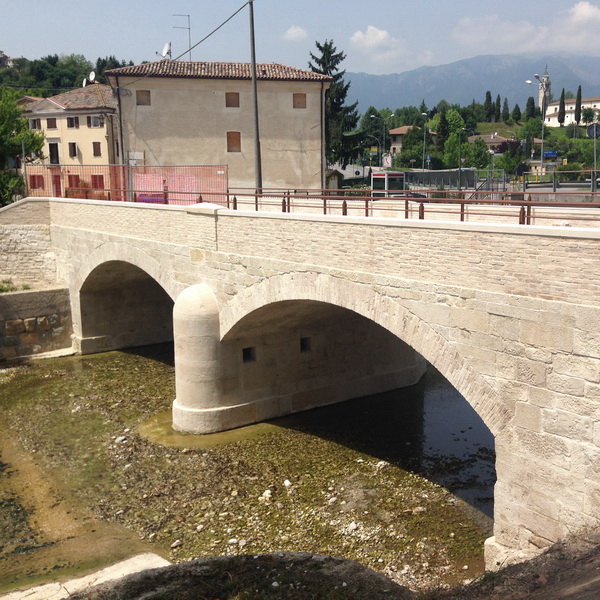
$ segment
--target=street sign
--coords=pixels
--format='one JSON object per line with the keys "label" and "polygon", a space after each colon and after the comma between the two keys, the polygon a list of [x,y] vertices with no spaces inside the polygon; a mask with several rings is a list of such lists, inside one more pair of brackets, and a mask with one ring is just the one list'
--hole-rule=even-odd
{"label": "street sign", "polygon": [[590,138],[595,139],[600,137],[600,124],[595,124],[589,125],[587,129],[587,133]]}

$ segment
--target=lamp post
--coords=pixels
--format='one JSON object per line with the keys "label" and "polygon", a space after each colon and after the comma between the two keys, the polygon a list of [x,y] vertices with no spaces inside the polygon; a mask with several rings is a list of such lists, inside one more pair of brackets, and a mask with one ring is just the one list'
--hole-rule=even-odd
{"label": "lamp post", "polygon": [[[386,123],[387,119],[385,119],[379,116],[372,114],[371,113],[370,118],[374,119],[378,119],[382,121],[382,132],[381,145],[380,162],[380,166],[383,167],[383,158],[385,139],[385,133]],[[391,116],[387,118],[389,119],[394,115],[390,115]]]}
{"label": "lamp post", "polygon": [[427,120],[427,113],[423,112],[424,113],[421,113],[424,118],[423,131],[423,144],[422,165],[422,169],[424,172],[425,168],[425,160],[426,142]]}
{"label": "lamp post", "polygon": [[[540,177],[544,174],[544,132],[545,122],[546,100],[546,96],[548,83],[547,80],[540,77],[539,74],[534,74],[534,78],[539,81],[539,87],[542,93],[542,100],[540,108],[541,112],[542,120],[542,130],[540,164]],[[532,80],[526,80],[525,84],[526,83],[530,85],[534,85],[533,84]]]}
{"label": "lamp post", "polygon": [[373,138],[377,143],[378,148],[382,147],[381,146],[379,138],[371,134],[368,134],[367,137]]}

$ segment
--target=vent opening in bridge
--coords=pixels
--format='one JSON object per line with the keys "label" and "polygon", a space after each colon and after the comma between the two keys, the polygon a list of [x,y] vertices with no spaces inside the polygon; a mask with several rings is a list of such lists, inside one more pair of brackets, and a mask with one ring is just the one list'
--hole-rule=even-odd
{"label": "vent opening in bridge", "polygon": [[254,347],[247,347],[242,349],[242,361],[245,363],[251,362],[255,362],[256,360],[256,348]]}
{"label": "vent opening in bridge", "polygon": [[306,352],[310,352],[312,348],[311,345],[311,338],[309,337],[301,337],[300,340],[300,352],[302,353]]}

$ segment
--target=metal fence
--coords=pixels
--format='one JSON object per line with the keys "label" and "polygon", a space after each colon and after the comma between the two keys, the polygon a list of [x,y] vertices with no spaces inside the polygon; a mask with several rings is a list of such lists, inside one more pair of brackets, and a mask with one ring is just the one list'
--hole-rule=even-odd
{"label": "metal fence", "polygon": [[226,201],[228,185],[228,170],[226,165],[208,166],[138,166],[116,165],[28,165],[26,180],[28,196],[70,197],[74,198],[184,205],[206,201],[220,204]]}

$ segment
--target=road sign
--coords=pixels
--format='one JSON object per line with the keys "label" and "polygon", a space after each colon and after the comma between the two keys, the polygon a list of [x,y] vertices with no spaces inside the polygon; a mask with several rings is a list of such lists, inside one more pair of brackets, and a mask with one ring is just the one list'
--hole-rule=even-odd
{"label": "road sign", "polygon": [[595,124],[589,125],[587,129],[587,133],[590,138],[595,139],[600,137],[600,124]]}

